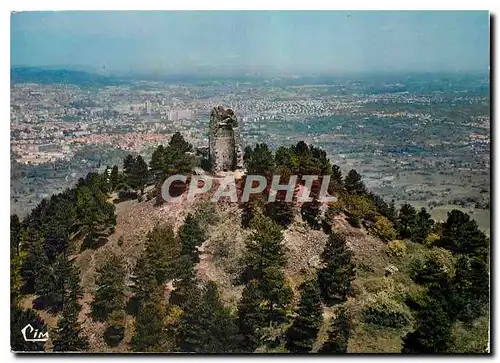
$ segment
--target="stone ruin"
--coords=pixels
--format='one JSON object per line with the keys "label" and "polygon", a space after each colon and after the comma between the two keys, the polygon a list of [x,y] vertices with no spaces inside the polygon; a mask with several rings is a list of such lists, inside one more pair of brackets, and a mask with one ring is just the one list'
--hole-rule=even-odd
{"label": "stone ruin", "polygon": [[209,128],[209,161],[213,172],[230,171],[243,168],[243,153],[240,132],[239,123],[233,110],[219,106],[213,108],[210,119]]}

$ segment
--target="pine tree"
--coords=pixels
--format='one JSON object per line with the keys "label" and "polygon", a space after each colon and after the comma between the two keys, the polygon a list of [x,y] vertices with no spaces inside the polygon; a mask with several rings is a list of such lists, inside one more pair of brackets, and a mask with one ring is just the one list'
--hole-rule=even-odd
{"label": "pine tree", "polygon": [[299,165],[294,163],[294,153],[289,147],[281,146],[275,151],[275,162],[277,170],[281,170],[280,175],[284,176],[282,175],[284,170],[286,175],[291,175],[295,172]]}
{"label": "pine tree", "polygon": [[169,146],[180,151],[182,153],[191,152],[193,148],[192,145],[187,142],[179,132],[175,132],[172,136],[169,142]]}
{"label": "pine tree", "polygon": [[40,285],[48,277],[48,271],[49,261],[45,253],[44,248],[43,239],[37,229],[33,228],[29,228],[25,234],[25,239],[26,257],[24,260],[21,270],[21,274],[25,284],[26,291],[39,293],[41,287]]}
{"label": "pine tree", "polygon": [[[202,292],[198,286],[198,282],[193,268],[184,271],[180,279],[174,279],[173,284],[174,289],[171,293],[169,298],[169,302],[171,305],[175,305],[179,307],[183,310],[191,310],[198,303],[201,298]],[[189,264],[192,263],[188,260]]]}
{"label": "pine tree", "polygon": [[123,172],[125,179],[125,181],[131,188],[134,183],[133,178],[134,178],[135,164],[135,159],[132,155],[128,154],[125,158],[124,160],[123,167]]}
{"label": "pine tree", "polygon": [[356,172],[356,170],[352,169],[351,169],[345,179],[344,183],[344,187],[347,193],[355,195],[359,195],[366,194],[366,188],[364,184],[361,180],[361,175]]}
{"label": "pine tree", "polygon": [[126,318],[126,314],[124,310],[114,310],[109,314],[104,335],[104,339],[108,345],[112,346],[116,346],[123,340],[125,333]]}
{"label": "pine tree", "polygon": [[139,304],[143,301],[147,300],[154,292],[157,288],[158,284],[156,277],[156,274],[153,268],[151,263],[144,253],[139,257],[136,263],[134,270],[133,276],[131,278],[134,283],[132,289],[135,293],[134,297],[137,304]]}
{"label": "pine tree", "polygon": [[400,238],[411,238],[415,226],[416,220],[416,211],[414,207],[407,203],[405,203],[401,208],[398,214],[396,221],[396,228],[399,234]]}
{"label": "pine tree", "polygon": [[286,281],[284,272],[277,266],[271,266],[263,269],[262,277],[260,281],[261,285],[263,301],[263,309],[265,316],[265,320],[268,326],[279,324],[286,322],[286,317],[291,307],[293,296],[293,291],[290,285]]}
{"label": "pine tree", "polygon": [[332,172],[328,189],[328,192],[332,195],[333,195],[342,191],[344,186],[343,187],[343,182],[342,173],[339,166],[334,164],[333,166],[332,164]]}
{"label": "pine tree", "polygon": [[164,341],[164,337],[163,333],[165,326],[166,305],[161,286],[156,286],[156,287],[149,298],[141,302],[137,316],[136,321],[135,335],[132,337],[131,344],[132,350],[135,352],[162,352],[162,345]]}
{"label": "pine tree", "polygon": [[135,189],[140,189],[141,195],[144,194],[144,189],[145,185],[148,181],[149,175],[148,167],[141,155],[138,155],[135,160],[133,168],[132,181],[131,186]]}
{"label": "pine tree", "polygon": [[96,289],[94,299],[91,304],[92,314],[95,319],[101,321],[106,320],[109,314],[113,312],[124,308],[125,300],[125,275],[126,273],[124,264],[125,262],[123,258],[112,253],[99,265],[96,271],[97,275],[95,283]]}
{"label": "pine tree", "polygon": [[350,322],[346,311],[344,307],[341,307],[337,313],[336,317],[332,322],[329,332],[327,341],[323,345],[319,350],[318,353],[327,354],[343,354],[347,353],[348,343],[349,338],[350,334]]}
{"label": "pine tree", "polygon": [[117,164],[116,166],[115,164],[112,168],[111,172],[110,177],[111,190],[114,191],[116,190],[119,184],[119,172]]}
{"label": "pine tree", "polygon": [[255,351],[255,350],[260,344],[261,335],[262,335],[260,330],[266,325],[264,313],[261,306],[263,298],[261,289],[258,280],[251,280],[246,285],[242,293],[242,297],[238,304],[239,332],[242,337],[240,347],[241,351],[250,353]]}
{"label": "pine tree", "polygon": [[265,211],[269,216],[270,212],[267,208],[266,202],[262,194],[251,194],[249,197],[249,201],[244,203],[243,204],[241,220],[241,224],[243,228],[250,228],[253,218],[259,214],[263,214]]}
{"label": "pine tree", "polygon": [[185,255],[189,255],[194,263],[197,263],[199,260],[199,255],[197,247],[200,247],[206,238],[205,234],[203,230],[200,225],[199,221],[193,214],[189,213],[186,217],[183,224],[179,230],[179,237],[182,245],[181,254]]}
{"label": "pine tree", "polygon": [[476,222],[476,221],[470,219],[469,215],[458,210],[453,210],[448,213],[448,217],[443,226],[441,237],[437,244],[442,247],[450,250],[456,254],[474,254],[476,250],[489,249],[489,242],[484,233],[480,231]]}
{"label": "pine tree", "polygon": [[82,297],[82,291],[80,285],[80,281],[79,272],[72,262],[63,254],[60,254],[57,258],[54,264],[46,269],[46,275],[42,275],[38,276],[36,281],[37,291],[53,309],[57,311],[64,307],[67,302],[72,301],[76,301]]}
{"label": "pine tree", "polygon": [[11,256],[10,261],[10,297],[11,305],[13,306],[18,304],[21,297],[21,289],[23,285],[23,281],[21,273],[22,266],[26,257],[26,253],[21,250],[19,254],[15,253]]}
{"label": "pine tree", "polygon": [[77,221],[76,218],[76,209],[73,201],[68,200],[64,198],[58,199],[54,199],[49,211],[51,216],[44,227],[44,249],[47,256],[52,263],[57,255],[64,252],[68,249],[70,237],[70,231]]}
{"label": "pine tree", "polygon": [[316,278],[305,282],[300,286],[301,296],[300,301],[296,313],[297,315],[286,333],[286,348],[292,353],[305,353],[310,352],[317,337],[318,332],[323,321],[321,298],[319,289]]}
{"label": "pine tree", "polygon": [[265,269],[272,266],[284,267],[286,264],[286,259],[283,233],[281,228],[273,221],[269,218],[259,213],[253,217],[251,224],[253,231],[250,237],[246,242],[246,251],[244,257],[247,267],[252,275],[259,279]]}
{"label": "pine tree", "polygon": [[449,318],[447,313],[443,309],[443,304],[438,297],[437,299],[432,299],[418,312],[417,320],[418,324],[416,330],[406,335],[403,339],[403,346],[402,353],[411,354],[433,354],[446,352],[451,341],[451,335],[453,322]]}
{"label": "pine tree", "polygon": [[430,232],[434,224],[434,222],[431,217],[431,215],[427,212],[425,208],[422,208],[420,212],[416,216],[415,223],[412,234],[412,241],[419,243],[424,243],[425,239]]}
{"label": "pine tree", "polygon": [[97,248],[109,234],[113,232],[116,224],[115,208],[114,204],[108,202],[108,196],[95,186],[91,187],[84,185],[76,189],[76,201],[78,225],[81,227],[81,231],[84,236],[84,247]]}
{"label": "pine tree", "polygon": [[178,272],[178,267],[176,264],[176,259],[178,259],[182,251],[182,242],[175,235],[172,225],[166,223],[157,225],[148,233],[145,252],[144,251],[145,257],[149,262],[149,266],[154,272],[158,284],[161,284],[177,276]]}
{"label": "pine tree", "polygon": [[209,282],[205,289],[202,300],[189,309],[185,310],[182,320],[180,347],[181,351],[185,352],[206,353],[231,353],[235,351],[237,347],[237,340],[236,342],[237,330],[236,320],[230,313],[229,309],[224,306],[220,299],[220,295],[215,282]]}
{"label": "pine tree", "polygon": [[247,165],[247,163],[251,160],[252,156],[253,148],[249,145],[247,145],[244,149],[244,154],[243,156],[244,164]]}
{"label": "pine tree", "polygon": [[135,298],[137,302],[146,301],[154,292],[158,286],[173,278],[182,276],[189,269],[183,264],[184,258],[180,254],[181,248],[179,239],[177,239],[170,224],[157,225],[148,233],[146,245],[145,249],[137,261],[132,278],[134,284],[132,288],[135,293]]}
{"label": "pine tree", "polygon": [[489,303],[490,295],[490,284],[488,250],[479,250],[473,255],[461,255],[456,264],[456,274],[453,281],[454,292],[453,297],[453,312],[454,316],[465,322],[470,322],[479,317],[483,312],[485,306]]}
{"label": "pine tree", "polygon": [[320,207],[321,209],[321,203],[315,198],[310,202],[306,202],[302,204],[301,211],[302,219],[307,222],[310,227],[314,229],[320,229],[321,225],[321,218],[320,214],[321,212]]}
{"label": "pine tree", "polygon": [[10,246],[11,256],[14,254],[18,254],[19,252],[19,247],[21,236],[21,228],[22,230],[21,224],[19,220],[19,218],[16,214],[12,214],[10,218]]}
{"label": "pine tree", "polygon": [[195,158],[192,153],[188,153],[184,151],[180,148],[169,145],[165,150],[164,157],[164,164],[163,175],[166,177],[177,174],[187,174],[191,173],[193,168],[195,165]]}
{"label": "pine tree", "polygon": [[276,200],[278,201],[267,203],[266,206],[266,214],[275,222],[279,225],[285,228],[292,223],[294,218],[295,214],[292,204],[284,201]]}
{"label": "pine tree", "polygon": [[155,181],[156,185],[158,186],[167,178],[164,174],[165,168],[165,149],[163,145],[159,145],[152,154],[151,160],[149,165],[150,169]]}
{"label": "pine tree", "polygon": [[69,300],[64,303],[61,317],[59,318],[57,326],[52,335],[53,350],[56,352],[73,352],[82,351],[88,348],[88,341],[82,331],[81,325],[78,321],[78,313],[82,307],[74,300]]}
{"label": "pine tree", "polygon": [[265,143],[257,144],[251,153],[245,157],[245,165],[247,169],[247,175],[259,175],[263,176],[267,178],[273,174],[275,164],[274,161],[274,157],[272,152]]}
{"label": "pine tree", "polygon": [[323,265],[318,271],[318,281],[322,297],[324,302],[329,305],[346,300],[350,292],[351,281],[355,279],[355,267],[352,261],[352,253],[347,247],[345,237],[336,233],[332,233],[329,238],[321,256],[321,260]]}
{"label": "pine tree", "polygon": [[389,208],[387,217],[391,222],[395,222],[396,220],[397,213],[395,205],[395,203],[394,199],[392,199],[389,205]]}

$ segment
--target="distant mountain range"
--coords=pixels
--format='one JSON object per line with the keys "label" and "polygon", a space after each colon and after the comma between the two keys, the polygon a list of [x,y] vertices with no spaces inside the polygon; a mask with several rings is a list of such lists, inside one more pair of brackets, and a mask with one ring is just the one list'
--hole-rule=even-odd
{"label": "distant mountain range", "polygon": [[22,83],[55,84],[73,84],[79,86],[106,86],[119,85],[125,83],[123,80],[115,77],[110,77],[84,71],[67,69],[54,69],[34,67],[13,67],[10,72],[11,78],[11,84]]}

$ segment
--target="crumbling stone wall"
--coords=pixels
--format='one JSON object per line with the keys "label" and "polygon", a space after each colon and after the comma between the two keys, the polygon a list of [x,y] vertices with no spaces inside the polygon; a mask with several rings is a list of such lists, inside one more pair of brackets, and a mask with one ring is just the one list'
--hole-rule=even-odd
{"label": "crumbling stone wall", "polygon": [[224,109],[221,105],[212,109],[209,127],[209,158],[213,172],[226,171],[230,171],[243,167],[243,155],[240,132],[239,123],[232,109]]}

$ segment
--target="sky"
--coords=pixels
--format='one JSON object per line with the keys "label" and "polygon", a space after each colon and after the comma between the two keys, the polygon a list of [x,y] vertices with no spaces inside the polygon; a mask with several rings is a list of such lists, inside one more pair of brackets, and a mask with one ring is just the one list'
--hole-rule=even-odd
{"label": "sky", "polygon": [[11,66],[67,66],[88,68],[105,72],[158,73],[163,74],[214,71],[225,73],[243,72],[318,73],[332,74],[349,72],[452,71],[457,72],[488,71],[490,56],[489,12],[483,11],[241,11],[77,11],[59,12],[20,12],[11,14]]}

